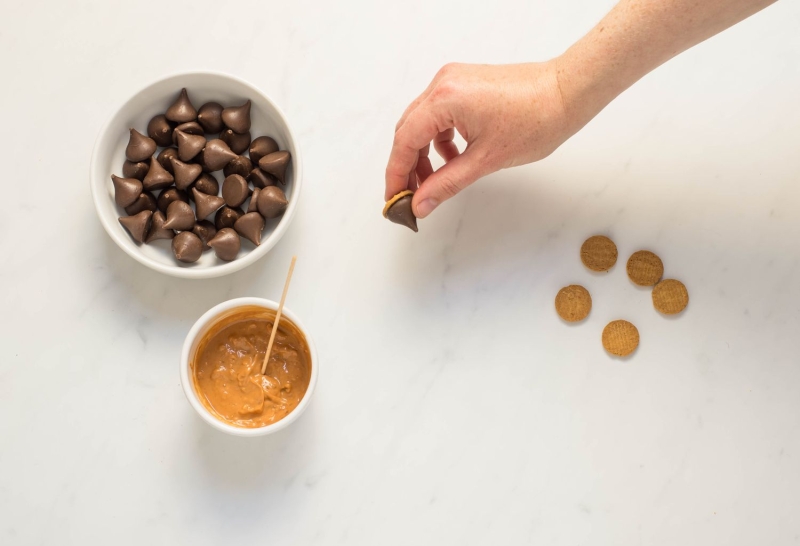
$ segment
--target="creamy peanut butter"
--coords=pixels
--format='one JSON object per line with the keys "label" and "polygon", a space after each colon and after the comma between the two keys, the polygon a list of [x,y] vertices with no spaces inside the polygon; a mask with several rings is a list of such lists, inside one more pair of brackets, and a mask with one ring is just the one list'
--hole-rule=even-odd
{"label": "creamy peanut butter", "polygon": [[205,407],[220,420],[235,426],[247,428],[258,428],[277,422],[294,410],[305,395],[311,376],[311,360],[307,342],[298,328],[284,315],[281,319],[265,374],[260,373],[276,312],[255,306],[245,306],[230,311],[219,318],[202,338],[192,361],[192,372],[195,390]]}

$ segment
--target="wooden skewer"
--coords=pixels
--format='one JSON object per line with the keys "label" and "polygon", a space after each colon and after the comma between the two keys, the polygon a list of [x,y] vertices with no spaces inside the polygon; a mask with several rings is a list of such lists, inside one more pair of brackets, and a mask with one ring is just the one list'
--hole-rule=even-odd
{"label": "wooden skewer", "polygon": [[265,374],[268,362],[276,335],[279,323],[293,272],[297,257],[293,255],[288,272],[285,284],[271,333],[267,349],[261,370],[261,375]]}

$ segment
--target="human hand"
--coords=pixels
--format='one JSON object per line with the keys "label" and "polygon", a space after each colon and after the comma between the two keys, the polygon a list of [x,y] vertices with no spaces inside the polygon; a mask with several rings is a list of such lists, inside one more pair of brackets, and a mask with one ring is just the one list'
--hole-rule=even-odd
{"label": "human hand", "polygon": [[[501,169],[537,161],[548,156],[583,124],[571,120],[559,87],[557,61],[509,65],[483,65],[449,64],[440,70],[429,86],[407,109],[397,124],[393,146],[386,170],[385,200],[406,189],[415,191],[412,205],[415,216],[425,218],[440,204],[485,175]],[[445,166],[434,172],[429,157],[430,143],[445,161]],[[453,141],[455,129],[467,143],[465,150],[460,153]]]}

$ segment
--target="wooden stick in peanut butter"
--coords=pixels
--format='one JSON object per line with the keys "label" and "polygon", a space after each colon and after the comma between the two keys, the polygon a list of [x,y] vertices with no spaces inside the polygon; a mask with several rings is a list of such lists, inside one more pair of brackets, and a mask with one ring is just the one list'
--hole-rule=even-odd
{"label": "wooden stick in peanut butter", "polygon": [[272,329],[261,371],[263,376],[266,372],[267,365],[278,329],[279,323],[293,272],[297,257],[293,255],[283,291]]}

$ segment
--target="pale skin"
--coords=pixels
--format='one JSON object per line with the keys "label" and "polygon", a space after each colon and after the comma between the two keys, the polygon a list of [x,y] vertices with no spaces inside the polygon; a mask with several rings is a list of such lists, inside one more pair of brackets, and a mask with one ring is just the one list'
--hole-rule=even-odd
{"label": "pale skin", "polygon": [[[414,190],[413,211],[418,218],[425,218],[439,205],[482,177],[498,170],[541,160],[549,155],[586,124],[617,96],[648,73],[673,57],[765,8],[776,0],[622,0],[586,35],[559,57],[546,62],[509,65],[448,64],[438,72],[428,87],[406,110],[396,126],[394,141],[386,171],[385,200],[406,189]],[[429,156],[431,144],[446,163],[433,172]],[[460,152],[453,140],[456,130],[468,145]]]}

